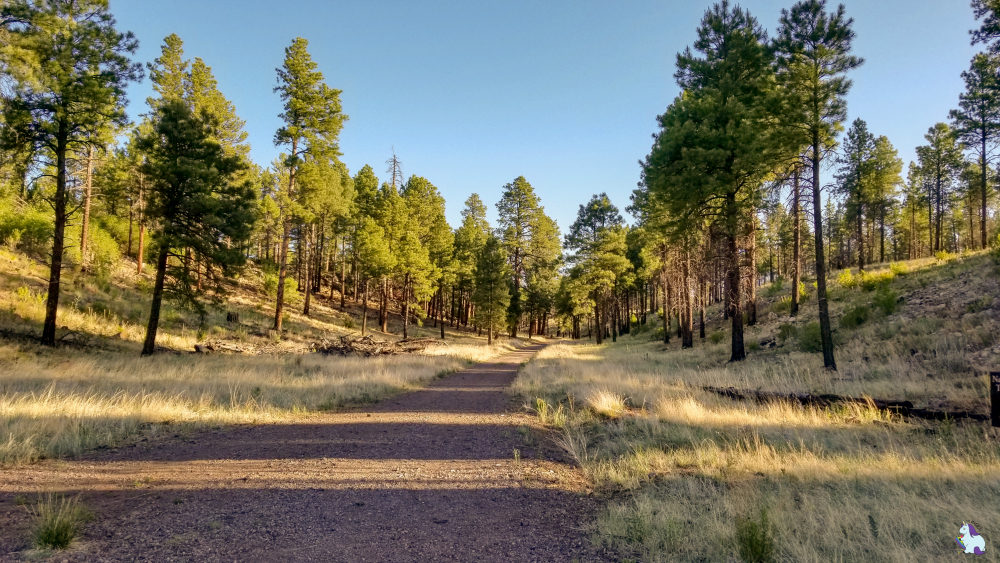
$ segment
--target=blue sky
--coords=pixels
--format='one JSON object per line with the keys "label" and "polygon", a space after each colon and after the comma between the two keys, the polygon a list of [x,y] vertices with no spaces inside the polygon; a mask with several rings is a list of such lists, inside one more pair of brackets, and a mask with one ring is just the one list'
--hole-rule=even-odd
{"label": "blue sky", "polygon": [[[514,1],[494,2],[198,0],[111,0],[120,28],[133,31],[141,41],[137,58],[145,62],[157,57],[164,36],[176,32],[184,41],[187,58],[200,57],[213,69],[220,87],[246,122],[254,160],[265,166],[279,154],[272,141],[282,104],[272,90],[285,47],[297,35],[309,40],[311,53],[330,86],[342,90],[343,109],[350,117],[340,137],[343,159],[353,173],[369,162],[382,179],[393,146],[407,174],[426,176],[446,196],[448,220],[456,226],[465,197],[477,191],[492,211],[503,185],[521,174],[528,179],[563,232],[574,219],[578,205],[604,190],[623,211],[640,175],[638,163],[649,150],[656,119],[679,91],[673,79],[675,54],[693,42],[699,19],[711,1]],[[855,84],[848,98],[850,119],[865,118],[872,133],[888,136],[907,163],[930,126],[946,119],[962,88],[960,76],[974,53],[967,31],[975,25],[967,0],[856,0],[844,3],[855,22],[855,53],[867,61],[850,75]],[[775,28],[781,9],[793,3],[756,0],[742,2],[769,31]],[[130,89],[130,116],[144,112],[149,80]]]}

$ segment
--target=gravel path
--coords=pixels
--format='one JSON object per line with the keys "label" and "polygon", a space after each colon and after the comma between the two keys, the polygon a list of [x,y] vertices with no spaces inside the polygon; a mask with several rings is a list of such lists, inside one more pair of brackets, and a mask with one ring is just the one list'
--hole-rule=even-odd
{"label": "gravel path", "polygon": [[589,561],[609,559],[609,555],[594,550],[581,528],[595,507],[578,472],[559,460],[532,418],[513,409],[506,389],[520,365],[540,348],[534,345],[434,382],[426,389],[390,399],[364,411],[313,416],[298,423],[240,427],[197,434],[194,438],[104,452],[73,461],[50,461],[0,473],[0,560],[19,560],[28,554],[28,523],[24,508],[15,505],[15,496],[47,491],[79,492],[96,516],[70,551],[58,555],[58,560],[171,560],[470,561]]}

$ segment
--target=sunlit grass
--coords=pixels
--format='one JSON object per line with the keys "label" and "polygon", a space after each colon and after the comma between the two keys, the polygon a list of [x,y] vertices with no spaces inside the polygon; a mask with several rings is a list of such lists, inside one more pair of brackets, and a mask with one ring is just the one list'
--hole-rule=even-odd
{"label": "sunlit grass", "polygon": [[84,353],[77,350],[48,351],[31,346],[0,345],[0,401],[0,463],[23,463],[43,457],[73,456],[99,446],[113,446],[143,436],[149,437],[207,425],[285,421],[311,413],[371,402],[401,391],[415,388],[422,382],[481,360],[493,358],[507,350],[507,344],[490,347],[435,345],[432,354],[373,358],[308,355],[261,356],[168,355],[140,358],[130,353]]}
{"label": "sunlit grass", "polygon": [[[558,428],[557,440],[598,488],[614,493],[594,526],[596,540],[642,561],[740,560],[740,545],[762,537],[762,509],[772,536],[776,561],[878,561],[945,560],[955,551],[953,538],[963,521],[975,521],[978,529],[1000,529],[1000,505],[987,499],[1000,498],[1000,441],[983,423],[937,422],[904,419],[868,404],[843,404],[822,408],[781,401],[763,403],[731,400],[703,390],[703,386],[733,387],[791,393],[821,393],[908,400],[929,408],[966,408],[986,413],[986,380],[976,368],[994,361],[1000,314],[983,296],[994,293],[997,279],[983,269],[991,265],[982,254],[958,260],[927,259],[894,266],[889,284],[904,297],[897,314],[877,315],[857,329],[839,331],[837,351],[839,372],[826,372],[817,354],[804,353],[785,343],[766,350],[752,345],[747,362],[727,363],[729,341],[696,340],[695,349],[680,350],[676,340],[667,347],[646,337],[622,337],[617,344],[562,343],[548,347],[523,369],[514,386],[543,421]],[[747,329],[748,345],[776,337],[780,323],[811,323],[813,312],[796,320],[765,313],[760,325]],[[876,293],[857,287],[834,289],[833,318]],[[615,418],[599,413],[594,397],[627,398],[628,408]],[[551,413],[562,410],[559,425]]]}

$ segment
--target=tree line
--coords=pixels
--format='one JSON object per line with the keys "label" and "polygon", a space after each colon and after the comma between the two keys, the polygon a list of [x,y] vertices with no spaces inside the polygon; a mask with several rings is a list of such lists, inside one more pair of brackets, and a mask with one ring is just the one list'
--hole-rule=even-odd
{"label": "tree line", "polygon": [[[273,137],[282,154],[266,166],[251,161],[245,126],[204,60],[186,55],[180,36],[164,37],[159,56],[143,65],[135,61],[136,37],[118,29],[105,0],[12,0],[0,8],[0,240],[48,258],[50,269],[42,343],[55,344],[61,272],[69,264],[99,278],[128,256],[139,270],[155,267],[144,354],[154,351],[162,299],[174,299],[203,314],[212,299],[220,300],[235,274],[251,262],[261,269],[273,316],[270,328],[281,336],[290,302],[308,316],[314,299],[361,307],[360,332],[369,331],[369,309],[378,330],[388,332],[390,315],[399,315],[403,338],[416,320],[473,330],[488,336],[548,334],[605,341],[636,330],[657,312],[664,342],[676,334],[683,348],[706,336],[706,309],[717,302],[731,325],[730,360],[746,358],[743,327],[757,322],[757,289],[766,279],[791,281],[790,314],[797,315],[803,298],[816,294],[825,366],[836,369],[825,286],[829,270],[984,247],[995,237],[996,148],[1000,129],[999,30],[997,6],[986,0],[971,3],[982,28],[973,32],[973,42],[987,45],[962,75],[966,87],[946,122],[933,125],[906,172],[893,144],[857,118],[845,129],[850,72],[864,62],[852,53],[853,23],[842,5],[830,9],[824,0],[803,0],[782,11],[772,38],[750,13],[723,0],[705,11],[694,43],[677,55],[675,77],[681,92],[658,118],[658,130],[627,209],[636,220],[630,226],[605,192],[592,196],[563,235],[526,178],[518,177],[500,188],[496,225],[488,224],[486,203],[475,193],[464,202],[461,224],[452,229],[445,217],[445,200],[430,179],[404,174],[401,160],[392,153],[381,180],[371,164],[351,173],[341,160],[339,134],[347,118],[338,90],[328,85],[302,38],[291,40],[275,78],[282,124]],[[126,118],[125,88],[148,74],[155,92],[134,122]]]}
{"label": "tree line", "polygon": [[[391,308],[397,308],[405,338],[414,319],[430,319],[444,331],[445,323],[494,334],[542,333],[548,325],[561,262],[558,226],[545,212],[531,184],[522,176],[503,186],[495,229],[487,223],[485,203],[474,193],[466,200],[460,227],[452,229],[445,219],[445,199],[428,179],[415,175],[404,179],[400,159],[393,153],[383,183],[369,164],[352,175],[340,159],[339,134],[348,117],[340,105],[340,90],[330,87],[312,59],[305,38],[293,39],[276,74],[282,124],[273,141],[284,152],[265,168],[250,160],[244,121],[220,90],[209,66],[200,58],[188,59],[177,34],[164,38],[159,57],[143,66],[132,59],[138,44],[133,34],[119,30],[105,0],[17,0],[0,7],[0,64],[3,70],[0,169],[6,213],[0,218],[0,234],[9,245],[47,252],[50,269],[42,343],[55,344],[61,277],[68,251],[80,269],[101,276],[123,256],[134,257],[139,274],[147,264],[156,268],[143,354],[154,352],[162,299],[173,298],[204,315],[211,298],[219,299],[234,276],[249,261],[258,264],[274,297],[272,330],[281,335],[290,292],[303,293],[302,313],[309,316],[312,299],[325,296],[344,310],[347,300],[362,304],[362,334],[367,330],[369,304],[375,304],[379,329],[387,331]],[[127,84],[142,79],[146,70],[156,95],[147,100],[147,111],[132,123],[125,115]]]}
{"label": "tree line", "polygon": [[[693,45],[677,55],[675,76],[681,92],[658,119],[660,127],[649,154],[643,159],[641,180],[633,195],[631,208],[645,234],[644,255],[656,261],[663,301],[676,319],[683,346],[691,346],[695,312],[703,319],[705,302],[720,302],[731,325],[731,361],[746,358],[742,327],[756,323],[756,288],[768,279],[791,279],[791,315],[797,315],[801,299],[809,294],[803,280],[809,275],[814,281],[825,367],[836,370],[827,297],[827,274],[833,268],[864,267],[876,263],[986,247],[995,238],[996,151],[1000,121],[1000,85],[997,81],[1000,46],[999,4],[986,0],[974,0],[971,7],[984,26],[972,32],[973,44],[985,43],[988,50],[975,56],[962,76],[966,87],[946,121],[931,126],[903,180],[903,163],[889,139],[871,132],[863,119],[855,119],[842,136],[847,115],[846,96],[852,84],[848,74],[864,62],[852,53],[853,23],[842,4],[830,9],[824,0],[803,0],[782,11],[772,38],[751,13],[724,0],[706,10]],[[823,179],[824,166],[836,169],[832,178]]]}

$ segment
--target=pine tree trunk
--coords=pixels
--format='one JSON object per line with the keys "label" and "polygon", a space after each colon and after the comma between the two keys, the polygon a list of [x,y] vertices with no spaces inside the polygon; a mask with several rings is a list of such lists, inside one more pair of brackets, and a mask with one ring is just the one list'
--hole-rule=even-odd
{"label": "pine tree trunk", "polygon": [[[282,209],[282,237],[279,252],[279,263],[278,282],[273,330],[280,334],[282,330],[284,299],[285,281],[287,274],[287,262],[290,237],[290,218],[284,216],[286,211]],[[288,193],[289,198],[293,197],[294,191],[295,170],[294,166],[289,168]],[[297,151],[298,139],[292,139],[291,155],[296,155]]]}
{"label": "pine tree trunk", "polygon": [[820,329],[824,361],[824,365],[827,369],[836,370],[829,312],[828,308],[826,282],[826,268],[823,244],[820,172],[821,159],[820,154],[820,143],[818,131],[814,130],[812,141],[813,205],[814,230],[816,254],[817,295]]}
{"label": "pine tree trunk", "polygon": [[981,135],[981,157],[980,161],[981,171],[981,191],[980,229],[981,245],[981,249],[986,249],[988,245],[987,236],[987,176],[988,172],[987,167],[986,150],[986,135]]}
{"label": "pine tree trunk", "polygon": [[401,310],[403,321],[402,333],[404,339],[408,338],[409,307],[409,282],[410,274],[405,274],[401,297],[403,302]]}
{"label": "pine tree trunk", "polygon": [[90,213],[92,197],[93,171],[94,147],[90,146],[88,152],[86,170],[84,198],[80,248],[81,264],[82,270],[86,271],[89,264],[89,251],[88,244],[90,220]]}
{"label": "pine tree trunk", "polygon": [[137,274],[142,274],[144,259],[145,233],[145,219],[144,196],[144,177],[140,175],[139,201],[138,218],[139,227],[137,257]]}
{"label": "pine tree trunk", "polygon": [[793,201],[792,206],[793,222],[793,256],[792,293],[790,313],[791,316],[797,316],[799,309],[799,286],[801,282],[801,260],[800,256],[801,248],[800,199],[800,185],[799,168],[796,166],[793,173]]}
{"label": "pine tree trunk", "polygon": [[368,315],[369,287],[369,280],[366,279],[364,282],[363,307],[362,305],[363,310],[362,319],[361,336],[364,337],[367,325]]}
{"label": "pine tree trunk", "polygon": [[757,322],[757,274],[756,259],[757,255],[756,234],[756,214],[751,215],[750,225],[748,261],[749,261],[748,281],[747,326],[755,326]]}
{"label": "pine tree trunk", "polygon": [[346,281],[347,249],[347,245],[346,236],[342,238],[342,255],[341,266],[340,309],[345,310],[346,286],[347,282]]}
{"label": "pine tree trunk", "polygon": [[65,123],[60,120],[56,151],[56,190],[53,203],[54,215],[54,225],[53,240],[45,315],[41,343],[47,346],[55,346],[56,324],[60,291],[61,271],[64,249],[64,238],[67,219],[67,192],[66,159],[68,148],[68,133]]}
{"label": "pine tree trunk", "polygon": [[386,276],[383,276],[382,280],[380,309],[379,314],[379,321],[382,333],[387,333],[388,313],[388,280]]}
{"label": "pine tree trunk", "polygon": [[661,319],[662,317],[663,332],[664,336],[663,341],[664,344],[669,344],[670,339],[669,320],[669,293],[670,295],[669,285],[665,278],[665,272],[663,272],[661,281],[663,305]]}
{"label": "pine tree trunk", "polygon": [[165,278],[165,272],[167,264],[168,250],[166,246],[162,246],[159,251],[157,262],[157,266],[156,277],[153,292],[149,320],[148,318],[147,330],[141,355],[145,356],[153,354],[155,350],[155,342],[164,288]]}
{"label": "pine tree trunk", "polygon": [[[742,301],[741,290],[742,282],[740,273],[741,268],[737,237],[733,233],[726,236],[730,264],[728,267],[726,279],[728,302],[728,312],[731,322],[731,362],[740,361],[746,358],[744,342]],[[735,207],[735,195],[731,195],[731,204]]]}
{"label": "pine tree trunk", "polygon": [[690,276],[690,250],[685,247],[682,263],[682,305],[683,309],[681,325],[682,325],[682,348],[689,348],[693,347],[693,306],[691,297]]}
{"label": "pine tree trunk", "polygon": [[304,235],[300,240],[301,248],[301,261],[304,262],[305,272],[305,283],[301,285],[305,290],[303,313],[304,316],[309,316],[310,310],[310,298],[312,291],[312,278],[311,274],[312,270],[311,249],[312,244],[311,237],[305,233],[305,229],[303,229]]}
{"label": "pine tree trunk", "polygon": [[287,261],[290,236],[290,224],[287,218],[283,218],[282,237],[279,250],[278,265],[279,267],[275,314],[272,329],[280,334],[282,330],[284,300],[285,284],[285,280],[287,276]]}

